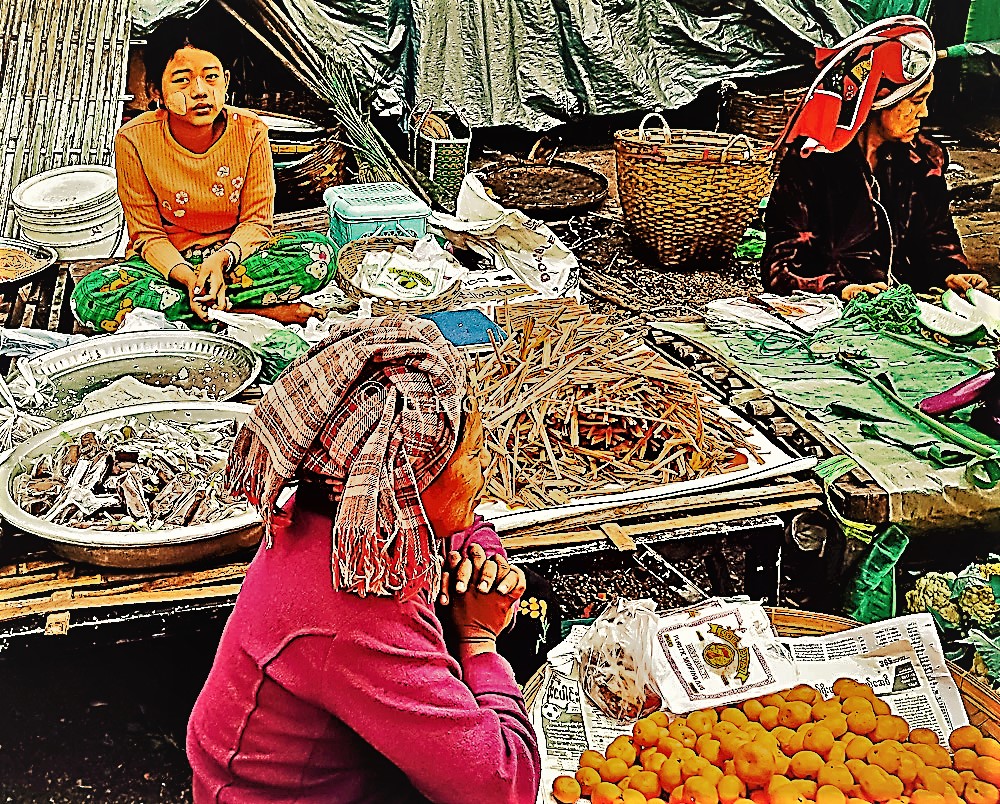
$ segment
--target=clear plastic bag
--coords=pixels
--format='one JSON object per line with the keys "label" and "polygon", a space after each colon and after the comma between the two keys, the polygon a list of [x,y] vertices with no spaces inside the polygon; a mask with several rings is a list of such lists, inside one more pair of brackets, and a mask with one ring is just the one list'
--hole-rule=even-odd
{"label": "clear plastic bag", "polygon": [[581,686],[596,706],[607,715],[618,720],[634,720],[661,707],[661,696],[656,682],[653,664],[659,620],[653,600],[633,600],[619,599],[596,619],[581,640],[579,648]]}

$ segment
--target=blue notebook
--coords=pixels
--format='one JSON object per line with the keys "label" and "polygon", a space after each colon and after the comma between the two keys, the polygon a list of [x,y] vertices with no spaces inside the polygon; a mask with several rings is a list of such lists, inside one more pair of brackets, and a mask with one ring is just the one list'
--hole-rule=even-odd
{"label": "blue notebook", "polygon": [[435,323],[446,339],[456,346],[476,350],[490,347],[490,339],[488,333],[492,332],[495,341],[499,343],[505,340],[507,336],[505,331],[477,309],[464,309],[466,310],[444,311],[420,316]]}

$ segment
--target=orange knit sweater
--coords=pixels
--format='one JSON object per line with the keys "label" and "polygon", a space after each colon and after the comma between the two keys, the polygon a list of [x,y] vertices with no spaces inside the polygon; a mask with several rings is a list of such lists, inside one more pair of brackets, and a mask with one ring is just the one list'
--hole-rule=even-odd
{"label": "orange knit sweater", "polygon": [[203,155],[184,149],[171,134],[165,109],[144,113],[120,128],[116,140],[116,165],[118,188],[129,232],[128,256],[139,255],[167,277],[171,269],[183,260],[180,252],[229,240],[238,246],[245,260],[271,237],[275,189],[273,166],[266,125],[249,111],[225,106],[226,128],[221,138]]}

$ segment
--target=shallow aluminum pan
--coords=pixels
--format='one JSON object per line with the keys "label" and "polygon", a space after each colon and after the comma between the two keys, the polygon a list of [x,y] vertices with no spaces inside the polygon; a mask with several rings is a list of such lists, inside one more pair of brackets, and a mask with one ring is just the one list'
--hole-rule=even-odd
{"label": "shallow aluminum pan", "polygon": [[21,444],[0,467],[0,515],[10,527],[47,539],[55,552],[71,559],[105,566],[134,568],[172,565],[192,562],[208,556],[224,554],[258,542],[261,534],[260,518],[252,507],[244,514],[218,523],[144,532],[121,532],[70,527],[49,522],[26,512],[15,501],[11,493],[14,479],[29,469],[34,458],[53,452],[64,441],[63,434],[73,435],[109,422],[134,417],[141,422],[154,418],[186,423],[209,422],[229,418],[242,423],[252,410],[251,406],[232,403],[203,403],[180,405],[176,403],[161,403],[129,407],[88,416],[38,434]]}
{"label": "shallow aluminum pan", "polygon": [[[252,350],[237,341],[216,334],[181,330],[165,330],[96,336],[44,354],[30,360],[31,371],[35,376],[48,378],[56,387],[56,404],[43,413],[57,422],[71,418],[70,410],[86,395],[128,374],[150,385],[174,385],[182,388],[207,389],[213,401],[225,401],[233,398],[255,381],[261,369],[261,360]],[[18,372],[14,370],[9,379],[17,383]]]}
{"label": "shallow aluminum pan", "polygon": [[0,288],[4,288],[9,285],[17,285],[35,277],[52,267],[58,260],[58,252],[50,246],[38,244],[22,240],[0,237],[0,248],[12,249],[27,254],[33,258],[41,261],[37,267],[28,270],[14,277],[6,279],[0,278]]}

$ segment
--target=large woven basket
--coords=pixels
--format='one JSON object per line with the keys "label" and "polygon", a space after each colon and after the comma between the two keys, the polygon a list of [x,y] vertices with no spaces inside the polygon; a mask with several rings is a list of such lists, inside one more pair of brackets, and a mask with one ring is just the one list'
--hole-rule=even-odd
{"label": "large woven basket", "polygon": [[[617,131],[614,135],[619,197],[625,218],[634,236],[654,253],[665,267],[696,269],[727,267],[733,260],[735,246],[771,185],[773,154],[764,143],[746,137],[695,130],[671,131],[660,115],[647,115],[638,129]],[[645,124],[652,117],[659,117],[661,129],[646,129]]]}
{"label": "large woven basket", "polygon": [[775,143],[782,134],[792,114],[807,91],[803,87],[764,95],[744,90],[731,92],[724,100],[721,115],[723,124],[727,131],[738,134],[744,134],[771,144]]}
{"label": "large woven basket", "polygon": [[403,301],[387,298],[364,292],[351,281],[368,252],[375,251],[393,251],[396,247],[401,245],[411,249],[416,245],[417,239],[383,236],[362,237],[344,245],[339,251],[337,257],[337,271],[335,278],[339,288],[351,299],[358,304],[364,298],[370,298],[372,302],[372,315],[381,316],[403,313],[414,316],[443,311],[451,308],[461,293],[462,284],[459,279],[441,295],[429,300]]}

